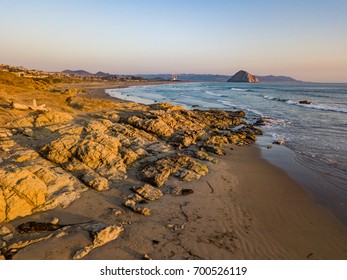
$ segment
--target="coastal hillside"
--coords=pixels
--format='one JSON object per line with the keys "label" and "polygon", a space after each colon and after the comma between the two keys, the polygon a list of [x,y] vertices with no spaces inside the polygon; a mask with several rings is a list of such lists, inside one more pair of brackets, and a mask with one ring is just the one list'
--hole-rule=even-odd
{"label": "coastal hillside", "polygon": [[[177,74],[178,80],[182,81],[199,82],[225,82],[230,79],[230,75],[212,74],[193,74],[195,73],[188,74],[182,73],[184,74]],[[291,77],[285,76],[280,76],[270,75],[262,76],[254,75],[260,82],[279,83],[295,83],[302,82]],[[135,75],[145,79],[160,80],[169,80],[172,78],[172,74],[139,74]]]}
{"label": "coastal hillside", "polygon": [[70,75],[83,76],[93,76],[95,75],[87,71],[83,70],[65,70],[63,71],[62,72],[62,73]]}
{"label": "coastal hillside", "polygon": [[264,76],[255,76],[258,78],[259,82],[276,83],[295,83],[302,82],[302,81],[294,79],[294,78],[286,76],[281,76],[268,75]]}

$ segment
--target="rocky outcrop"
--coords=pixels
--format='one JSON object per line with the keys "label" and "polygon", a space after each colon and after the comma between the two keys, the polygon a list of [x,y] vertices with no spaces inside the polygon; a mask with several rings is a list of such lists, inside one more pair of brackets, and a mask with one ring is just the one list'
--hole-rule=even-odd
{"label": "rocky outcrop", "polygon": [[[42,147],[41,152],[46,158],[55,163],[61,164],[63,168],[75,173],[78,177],[86,173],[96,172],[98,174],[109,179],[114,180],[125,177],[126,170],[126,166],[118,150],[121,145],[119,139],[100,132],[88,134],[86,137],[75,135],[65,135],[58,139]],[[83,179],[89,185],[93,180],[87,180]],[[105,189],[105,187],[96,187],[96,189]],[[98,179],[99,184],[104,180]],[[107,186],[106,181],[101,184]],[[96,185],[93,182],[92,185]]]}
{"label": "rocky outcrop", "polygon": [[159,199],[163,194],[160,189],[154,187],[149,184],[146,184],[139,188],[137,188],[133,187],[132,190],[137,193],[137,194],[150,201],[153,201]]}
{"label": "rocky outcrop", "polygon": [[36,112],[32,115],[31,115],[15,120],[7,125],[14,127],[20,128],[23,127],[41,127],[41,126],[57,124],[70,122],[73,118],[70,114],[51,110],[50,111],[44,112]]}
{"label": "rocky outcrop", "polygon": [[[133,103],[123,103],[109,111],[94,112],[77,119],[69,114],[52,110],[45,112],[33,112],[8,124],[8,128],[0,128],[0,147],[3,152],[0,159],[0,222],[7,221],[39,211],[51,209],[57,206],[65,207],[79,197],[81,193],[89,188],[99,191],[104,191],[117,186],[117,182],[126,178],[129,167],[136,170],[139,180],[150,184],[132,190],[137,193],[126,199],[123,204],[135,212],[144,215],[151,215],[151,208],[143,206],[142,201],[147,203],[160,198],[163,194],[158,188],[164,186],[170,176],[186,182],[198,179],[209,172],[208,167],[203,162],[219,162],[216,158],[211,157],[210,153],[224,155],[224,147],[229,144],[248,145],[255,141],[258,130],[244,124],[243,118],[245,114],[241,111],[236,112],[213,110],[186,110],[181,106],[175,106],[168,103],[159,103],[144,108]],[[240,130],[234,131],[234,126],[243,126]],[[120,110],[128,110],[124,115]]]}
{"label": "rocky outcrop", "polygon": [[243,70],[239,71],[230,78],[227,82],[236,82],[253,83],[258,83],[259,81],[257,77]]}
{"label": "rocky outcrop", "polygon": [[146,201],[144,198],[137,194],[134,194],[130,196],[123,202],[123,205],[127,207],[133,211],[133,212],[147,216],[151,215],[151,209],[147,207],[143,206],[143,205]]}
{"label": "rocky outcrop", "polygon": [[[80,197],[80,193],[88,189],[74,177],[60,168],[51,165],[49,162],[39,158],[32,160],[28,158],[29,165],[19,167],[13,164],[4,163],[0,169],[0,222],[10,221],[15,218],[26,216],[38,211],[42,211],[54,208],[58,206],[67,207],[71,202]],[[24,160],[20,165],[26,164]],[[15,152],[14,158],[17,157]]]}
{"label": "rocky outcrop", "polygon": [[313,103],[310,101],[305,100],[301,100],[300,99],[299,104],[303,104],[308,105]]}
{"label": "rocky outcrop", "polygon": [[10,150],[16,143],[10,138],[12,136],[12,132],[8,129],[2,128],[0,128],[0,151],[5,151],[5,152]]}
{"label": "rocky outcrop", "polygon": [[208,173],[208,168],[204,165],[198,162],[189,156],[177,154],[171,157],[158,160],[154,163],[149,164],[140,171],[140,178],[145,181],[150,183],[158,187],[162,187],[171,174],[183,181],[187,181],[196,180]]}

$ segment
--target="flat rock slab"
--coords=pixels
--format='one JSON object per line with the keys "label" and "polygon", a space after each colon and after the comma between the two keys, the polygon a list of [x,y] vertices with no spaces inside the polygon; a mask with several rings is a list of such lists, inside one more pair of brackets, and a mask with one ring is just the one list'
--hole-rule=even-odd
{"label": "flat rock slab", "polygon": [[114,240],[118,238],[119,234],[125,229],[123,227],[115,225],[111,225],[111,226],[106,227],[94,233],[93,234],[93,243],[76,252],[76,253],[73,258],[74,259],[80,259],[84,257],[91,251],[96,248],[101,246]]}

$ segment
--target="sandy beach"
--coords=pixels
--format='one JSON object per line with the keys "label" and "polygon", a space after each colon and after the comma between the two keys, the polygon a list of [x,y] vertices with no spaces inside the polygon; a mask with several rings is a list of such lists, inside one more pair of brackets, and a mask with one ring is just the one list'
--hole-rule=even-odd
{"label": "sandy beach", "polygon": [[[283,171],[261,158],[259,147],[254,143],[249,146],[224,143],[222,149],[226,155],[219,155],[208,152],[218,163],[194,158],[186,160],[193,163],[194,169],[178,170],[179,176],[169,176],[164,184],[156,187],[163,193],[160,199],[137,205],[142,209],[149,207],[152,213],[148,216],[135,213],[134,208],[124,207],[124,200],[135,194],[132,189],[138,189],[145,183],[139,179],[139,171],[146,159],[137,160],[126,166],[126,179],[118,179],[102,190],[84,186],[86,179],[76,175],[79,171],[72,161],[72,166],[55,163],[42,147],[60,139],[63,132],[73,128],[72,136],[82,125],[84,130],[109,131],[112,126],[121,123],[130,129],[130,117],[146,115],[151,109],[158,116],[174,109],[170,107],[149,107],[129,102],[124,102],[108,96],[103,90],[113,85],[72,86],[86,92],[70,95],[43,93],[35,93],[38,104],[44,103],[57,112],[68,114],[71,118],[66,118],[63,126],[59,123],[49,124],[43,128],[39,127],[37,118],[30,136],[22,136],[21,132],[8,137],[16,143],[6,151],[0,151],[0,167],[7,171],[10,164],[16,164],[17,168],[25,168],[35,161],[12,162],[14,153],[24,146],[33,150],[53,162],[54,168],[62,173],[71,170],[66,176],[75,175],[80,186],[79,197],[64,205],[48,208],[43,207],[41,212],[34,207],[30,214],[0,223],[2,230],[5,226],[10,232],[2,235],[2,259],[73,259],[77,252],[93,243],[96,231],[115,225],[122,230],[100,246],[90,251],[81,259],[215,259],[347,259],[347,227],[342,224],[327,210],[316,204],[311,196],[296,182]],[[14,126],[15,120],[27,118],[33,113],[10,108],[10,100],[28,104],[32,98],[23,92],[15,95],[5,89],[1,94],[1,113],[11,112],[0,122],[3,129],[18,129],[22,125]],[[144,145],[156,164],[167,149],[171,149],[168,154],[189,155],[196,151],[194,144],[181,147],[165,147],[170,144],[162,134],[159,141],[162,146],[151,151],[151,143]],[[30,221],[50,223],[55,219],[61,227],[54,230],[29,233],[19,233],[16,227]],[[92,128],[90,122],[104,121],[108,122],[106,130],[99,125]],[[208,167],[208,173],[194,173],[197,168],[204,169],[200,164]],[[122,147],[134,147],[130,143],[126,145],[127,139],[121,139]],[[151,136],[141,132],[145,143]],[[181,176],[185,172],[192,175],[191,180]],[[101,224],[105,226],[93,231],[92,226]],[[143,123],[137,122],[137,128]]]}

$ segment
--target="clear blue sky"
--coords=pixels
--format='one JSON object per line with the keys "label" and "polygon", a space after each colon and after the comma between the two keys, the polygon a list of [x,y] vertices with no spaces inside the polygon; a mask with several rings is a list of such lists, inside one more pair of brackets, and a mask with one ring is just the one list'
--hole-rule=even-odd
{"label": "clear blue sky", "polygon": [[285,1],[247,0],[160,0],[57,0],[53,1],[35,0],[0,0],[0,63],[52,71],[58,71],[66,69],[82,69],[92,72],[103,71],[113,73],[135,74],[140,73],[205,73],[232,74],[241,69],[260,75],[272,74],[277,75],[288,75],[302,80],[328,82],[347,82],[347,0],[341,0],[289,0]]}

